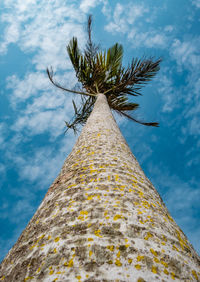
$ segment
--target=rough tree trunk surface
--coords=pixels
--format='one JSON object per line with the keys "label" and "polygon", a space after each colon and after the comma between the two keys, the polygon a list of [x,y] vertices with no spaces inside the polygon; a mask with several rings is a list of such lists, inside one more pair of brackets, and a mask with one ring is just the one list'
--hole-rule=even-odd
{"label": "rough tree trunk surface", "polygon": [[60,174],[51,186],[44,199],[34,216],[16,243],[2,263],[0,270],[0,279],[6,281],[64,281],[128,281],[132,282],[153,281],[200,281],[200,259],[183,233],[172,218],[159,195],[151,183],[146,177],[125,141],[110,111],[106,98],[103,94],[99,94],[93,111],[71,153],[66,160]]}

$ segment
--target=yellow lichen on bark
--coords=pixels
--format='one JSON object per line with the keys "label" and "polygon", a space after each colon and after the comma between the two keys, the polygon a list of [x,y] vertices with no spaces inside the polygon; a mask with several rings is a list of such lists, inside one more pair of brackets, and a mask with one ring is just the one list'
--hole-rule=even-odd
{"label": "yellow lichen on bark", "polygon": [[5,282],[16,281],[24,281],[25,278],[34,277],[33,281],[90,281],[97,279],[104,281],[135,281],[139,282],[159,280],[157,281],[170,281],[174,279],[178,282],[185,281],[189,278],[198,281],[199,258],[192,247],[169,214],[159,195],[151,183],[145,176],[140,166],[128,147],[110,112],[106,97],[100,93],[95,104],[94,109],[73,150],[65,162],[60,174],[50,188],[34,217],[30,222],[11,251],[2,263],[0,270],[0,280]]}
{"label": "yellow lichen on bark", "polygon": [[138,271],[139,270],[141,269],[141,265],[137,264],[136,263],[135,267]]}

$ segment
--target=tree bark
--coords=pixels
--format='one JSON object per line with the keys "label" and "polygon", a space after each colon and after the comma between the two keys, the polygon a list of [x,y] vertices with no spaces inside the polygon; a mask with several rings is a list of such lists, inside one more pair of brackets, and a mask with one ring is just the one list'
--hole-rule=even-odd
{"label": "tree bark", "polygon": [[86,124],[71,153],[66,160],[59,175],[49,189],[45,197],[34,216],[2,263],[0,269],[0,280],[11,282],[22,281],[115,281],[188,281],[200,281],[200,259],[184,234],[177,225],[169,213],[157,191],[146,177],[123,137],[110,111],[105,95],[99,94],[93,110]]}

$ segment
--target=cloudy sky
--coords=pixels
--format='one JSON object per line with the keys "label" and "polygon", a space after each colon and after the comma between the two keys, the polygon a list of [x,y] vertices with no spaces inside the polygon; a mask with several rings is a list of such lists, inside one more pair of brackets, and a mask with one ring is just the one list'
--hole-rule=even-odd
{"label": "cloudy sky", "polygon": [[72,118],[73,110],[71,104],[72,95],[56,89],[50,84],[45,71],[47,67],[52,66],[56,72],[56,78],[67,87],[75,87],[76,79],[66,52],[66,45],[73,36],[78,36],[81,48],[85,45],[87,14],[94,14],[93,38],[104,50],[116,42],[123,44],[125,66],[133,57],[148,56],[162,57],[161,70],[155,79],[143,89],[143,96],[134,100],[141,105],[134,116],[147,121],[160,121],[160,128],[148,128],[116,117],[121,129],[128,143],[147,176],[156,187],[172,215],[195,248],[200,254],[200,168],[200,36],[199,31],[200,0],[130,0],[126,1],[108,0],[50,0],[5,0],[0,2],[0,165],[0,224],[1,228],[0,239],[0,260],[4,257],[34,214],[50,185],[58,174],[77,137],[70,131],[65,135],[65,120]]}

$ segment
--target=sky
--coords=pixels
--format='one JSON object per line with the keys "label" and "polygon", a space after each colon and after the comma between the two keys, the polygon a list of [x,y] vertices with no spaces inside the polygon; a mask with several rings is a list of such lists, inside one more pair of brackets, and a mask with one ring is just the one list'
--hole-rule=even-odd
{"label": "sky", "polygon": [[65,121],[69,121],[73,115],[72,98],[78,101],[77,97],[55,88],[48,79],[45,68],[52,66],[56,74],[56,80],[66,87],[75,87],[77,81],[66,51],[66,45],[73,36],[78,37],[80,48],[84,48],[87,39],[86,26],[88,13],[93,15],[93,40],[100,45],[103,50],[118,42],[124,46],[124,65],[131,61],[133,57],[152,56],[156,58],[162,57],[161,69],[153,81],[143,88],[143,95],[132,100],[140,104],[140,108],[134,113],[134,117],[147,121],[159,121],[160,128],[149,128],[115,116],[123,134],[145,173],[157,189],[174,219],[186,235],[198,253],[200,253],[200,99],[200,0],[118,0],[73,0],[5,0],[0,2],[0,201],[0,260],[2,260],[33,216],[51,184],[57,176],[67,156],[72,149],[77,137],[70,131],[65,134]]}

